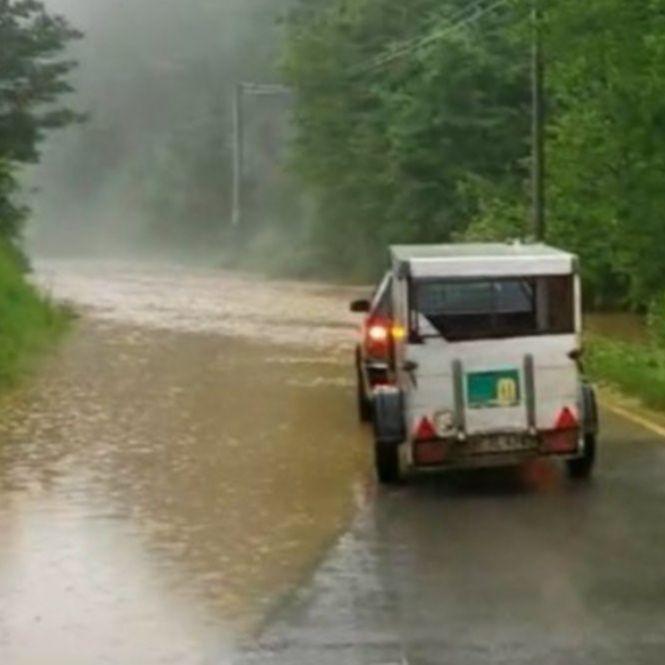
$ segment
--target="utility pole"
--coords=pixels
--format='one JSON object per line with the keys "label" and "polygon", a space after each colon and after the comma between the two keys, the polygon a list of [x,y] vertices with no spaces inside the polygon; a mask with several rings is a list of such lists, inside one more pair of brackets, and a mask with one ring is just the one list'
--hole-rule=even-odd
{"label": "utility pole", "polygon": [[245,163],[244,130],[244,106],[243,101],[245,95],[262,96],[289,95],[291,91],[288,87],[277,84],[241,83],[236,84],[234,93],[233,108],[233,131],[234,135],[233,142],[233,196],[232,227],[237,228],[242,225],[243,209],[243,175]]}
{"label": "utility pole", "polygon": [[535,237],[539,241],[543,241],[546,237],[546,197],[545,188],[546,166],[545,131],[546,114],[545,109],[545,70],[543,48],[542,23],[543,16],[542,5],[543,0],[533,0],[532,18],[533,24],[532,73],[532,166],[533,210],[533,221]]}
{"label": "utility pole", "polygon": [[244,133],[243,112],[243,84],[241,83],[235,85],[233,104],[233,157],[234,161],[233,168],[233,199],[232,226],[235,228],[240,226],[241,222],[242,208],[242,176],[244,168],[244,142],[243,137]]}

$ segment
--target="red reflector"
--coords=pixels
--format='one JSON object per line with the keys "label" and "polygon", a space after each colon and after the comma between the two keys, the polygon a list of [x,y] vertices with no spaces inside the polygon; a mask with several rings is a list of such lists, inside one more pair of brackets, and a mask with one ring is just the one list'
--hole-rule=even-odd
{"label": "red reflector", "polygon": [[568,429],[545,433],[543,436],[543,447],[545,453],[560,454],[573,453],[577,451],[579,445],[578,436],[578,431],[575,429]]}
{"label": "red reflector", "polygon": [[435,441],[417,443],[414,448],[416,464],[421,466],[441,464],[446,460],[447,449],[445,444],[443,442]]}
{"label": "red reflector", "polygon": [[417,440],[424,441],[432,440],[437,438],[437,433],[431,421],[427,418],[423,417],[419,424],[415,434],[415,437]]}
{"label": "red reflector", "polygon": [[567,430],[576,429],[578,426],[578,421],[576,417],[571,410],[566,406],[560,413],[555,426],[555,429],[560,430]]}

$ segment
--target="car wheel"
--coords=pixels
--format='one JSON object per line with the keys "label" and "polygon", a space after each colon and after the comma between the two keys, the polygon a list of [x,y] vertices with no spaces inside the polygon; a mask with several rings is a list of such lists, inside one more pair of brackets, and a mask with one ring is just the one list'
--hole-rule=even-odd
{"label": "car wheel", "polygon": [[585,451],[582,457],[567,461],[568,475],[575,480],[585,480],[591,477],[595,465],[596,457],[596,436],[593,434],[587,434],[585,437]]}
{"label": "car wheel", "polygon": [[393,443],[375,442],[375,463],[378,480],[381,484],[388,485],[395,485],[400,483],[402,479],[399,456],[399,446]]}
{"label": "car wheel", "polygon": [[359,366],[357,366],[357,403],[359,420],[364,423],[368,423],[372,421],[373,416],[373,412],[371,400],[367,396],[365,392],[363,379],[361,370]]}

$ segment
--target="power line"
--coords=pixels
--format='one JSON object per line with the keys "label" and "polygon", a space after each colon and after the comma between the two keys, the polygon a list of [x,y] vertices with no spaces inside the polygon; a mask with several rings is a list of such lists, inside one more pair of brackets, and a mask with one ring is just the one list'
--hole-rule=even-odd
{"label": "power line", "polygon": [[[392,58],[397,53],[401,53],[412,47],[415,43],[420,41],[423,37],[415,37],[417,38],[406,39],[396,44],[396,49],[389,53],[383,53],[374,57],[372,64],[376,65],[381,63],[388,58]],[[488,0],[475,0],[472,4],[463,8],[447,18],[450,23],[454,23],[462,19],[471,15],[471,13],[483,5]]]}
{"label": "power line", "polygon": [[380,68],[401,57],[441,39],[464,27],[473,23],[492,11],[508,3],[510,0],[497,0],[489,5],[482,7],[486,0],[477,0],[474,4],[464,10],[464,17],[461,12],[452,19],[457,22],[423,37],[404,42],[402,46],[395,51],[376,57],[366,66],[358,68],[357,73],[368,73]]}
{"label": "power line", "polygon": [[415,39],[405,45],[400,49],[394,52],[379,57],[371,66],[367,71],[372,71],[381,67],[401,57],[446,37],[454,32],[475,22],[490,12],[507,3],[509,0],[499,0],[483,8],[482,6],[486,0],[481,0],[467,9],[464,16],[459,15],[453,18],[457,22],[422,38]]}
{"label": "power line", "polygon": [[[422,41],[424,37],[418,37],[406,40],[397,44],[397,49],[389,53],[378,54],[371,63],[375,66],[381,65],[385,61],[389,61],[395,57],[407,52],[416,44]],[[458,11],[448,18],[449,23],[455,24],[456,22],[469,17],[488,0],[473,0],[475,1],[471,4]]]}

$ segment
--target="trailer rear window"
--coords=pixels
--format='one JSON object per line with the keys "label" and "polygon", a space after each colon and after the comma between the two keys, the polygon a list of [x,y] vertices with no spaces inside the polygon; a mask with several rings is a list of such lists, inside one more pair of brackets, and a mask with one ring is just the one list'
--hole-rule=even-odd
{"label": "trailer rear window", "polygon": [[574,280],[572,276],[549,276],[547,277],[499,279],[493,280],[429,280],[416,282],[414,286],[414,309],[424,316],[438,333],[450,341],[456,341],[541,335],[548,334],[566,334],[575,332]]}

